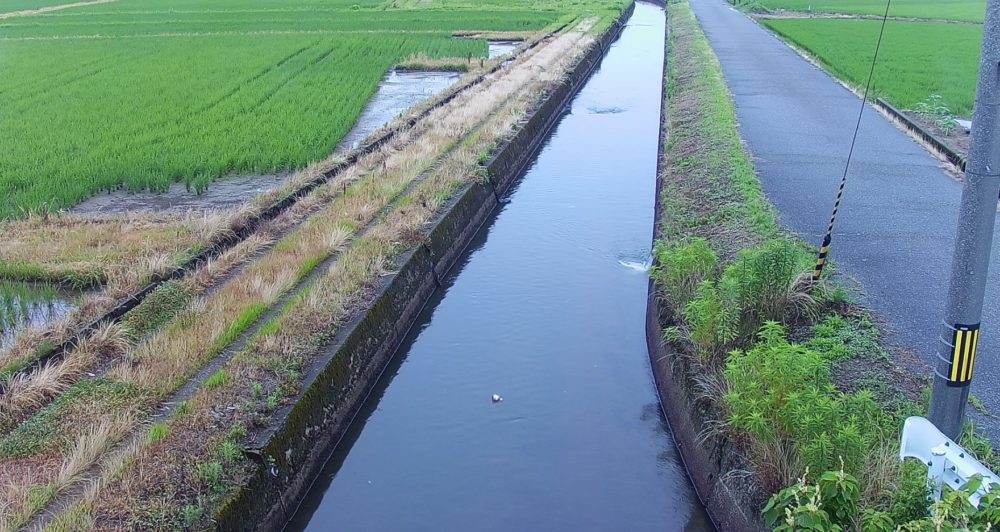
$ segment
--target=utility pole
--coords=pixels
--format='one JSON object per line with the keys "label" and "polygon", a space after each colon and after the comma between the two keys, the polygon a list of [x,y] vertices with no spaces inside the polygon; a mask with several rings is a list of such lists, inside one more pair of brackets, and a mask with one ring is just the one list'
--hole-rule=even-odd
{"label": "utility pole", "polygon": [[929,418],[944,434],[956,441],[960,435],[965,421],[965,412],[979,340],[979,331],[992,244],[1000,183],[1000,0],[988,0],[984,28],[984,37],[973,120],[970,152],[967,164],[947,303],[932,391]]}

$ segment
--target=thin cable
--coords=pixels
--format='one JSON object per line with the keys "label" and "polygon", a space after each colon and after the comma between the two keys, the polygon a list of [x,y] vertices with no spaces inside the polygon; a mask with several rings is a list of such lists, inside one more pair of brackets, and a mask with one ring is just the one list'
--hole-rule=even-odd
{"label": "thin cable", "polygon": [[845,187],[847,178],[853,155],[867,99],[872,82],[878,56],[892,0],[887,0],[879,34],[875,49],[871,66],[856,124],[835,203],[826,235],[823,240],[812,277],[812,282],[817,282],[820,278],[832,240],[832,234]]}

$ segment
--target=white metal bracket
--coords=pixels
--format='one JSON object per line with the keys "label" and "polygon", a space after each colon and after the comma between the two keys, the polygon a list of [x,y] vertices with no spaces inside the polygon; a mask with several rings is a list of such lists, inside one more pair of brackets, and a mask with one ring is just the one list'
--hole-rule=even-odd
{"label": "white metal bracket", "polygon": [[993,484],[1000,483],[1000,477],[976,459],[963,448],[943,434],[933,423],[922,417],[915,416],[905,419],[900,446],[900,459],[916,458],[928,466],[928,477],[932,492],[932,497],[936,500],[940,499],[944,484],[957,489],[977,475],[983,476],[982,486],[970,497],[970,503],[977,507],[981,497],[990,491]]}

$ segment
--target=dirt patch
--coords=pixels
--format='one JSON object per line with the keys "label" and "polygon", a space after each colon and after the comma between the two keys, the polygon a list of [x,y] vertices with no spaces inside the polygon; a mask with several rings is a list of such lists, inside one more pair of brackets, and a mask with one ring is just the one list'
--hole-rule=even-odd
{"label": "dirt patch", "polygon": [[950,132],[945,131],[933,123],[914,111],[905,110],[901,112],[911,120],[917,123],[945,144],[964,158],[968,157],[971,139],[971,135],[962,128],[957,126]]}
{"label": "dirt patch", "polygon": [[70,210],[72,214],[84,216],[109,216],[133,213],[182,213],[194,210],[205,211],[205,210],[234,208],[259,195],[277,189],[292,173],[283,173],[227,178],[214,182],[204,191],[200,193],[182,183],[173,183],[166,192],[131,192],[124,189],[91,197]]}

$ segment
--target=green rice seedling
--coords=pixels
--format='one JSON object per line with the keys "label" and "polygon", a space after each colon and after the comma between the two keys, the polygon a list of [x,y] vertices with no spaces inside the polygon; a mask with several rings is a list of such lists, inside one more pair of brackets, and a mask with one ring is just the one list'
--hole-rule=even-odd
{"label": "green rice seedling", "polygon": [[[939,103],[958,116],[970,116],[973,106],[983,28],[981,24],[957,24],[942,22],[894,21],[886,26],[875,72],[874,93],[885,98],[899,108],[912,109],[932,95],[940,95]],[[855,87],[864,87],[870,70],[874,45],[878,37],[881,21],[848,19],[772,19],[762,21],[766,26],[813,56],[834,75]]]}

